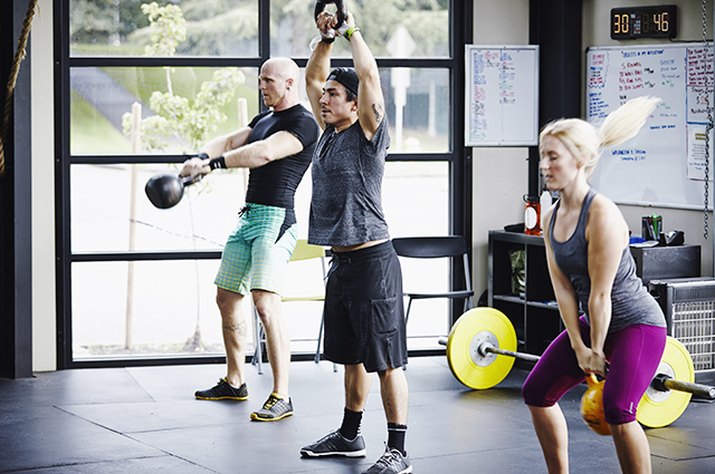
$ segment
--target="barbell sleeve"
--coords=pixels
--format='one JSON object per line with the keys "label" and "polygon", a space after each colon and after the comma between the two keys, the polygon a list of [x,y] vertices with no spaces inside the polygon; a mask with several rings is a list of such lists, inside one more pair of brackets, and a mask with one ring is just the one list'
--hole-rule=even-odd
{"label": "barbell sleeve", "polygon": [[[484,343],[479,346],[477,350],[484,355],[487,353],[493,353],[495,354],[513,357],[517,359],[533,362],[537,362],[541,358],[535,355],[518,352],[515,352],[497,348],[488,343]],[[438,337],[438,344],[446,346],[448,342],[448,338],[444,336]]]}
{"label": "barbell sleeve", "polygon": [[715,386],[711,386],[675,379],[663,374],[657,374],[653,380],[652,385],[655,389],[662,391],[674,390],[687,392],[704,399],[715,400]]}
{"label": "barbell sleeve", "polygon": [[535,355],[518,352],[510,351],[494,347],[494,346],[488,343],[483,343],[478,349],[478,351],[486,353],[490,353],[507,356],[513,357],[517,359],[532,362],[538,362],[540,359],[540,357]]}

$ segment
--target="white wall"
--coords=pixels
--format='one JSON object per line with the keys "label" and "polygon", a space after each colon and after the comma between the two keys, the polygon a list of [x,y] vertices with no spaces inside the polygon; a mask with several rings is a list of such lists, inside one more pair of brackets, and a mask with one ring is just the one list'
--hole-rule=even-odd
{"label": "white wall", "polygon": [[[687,243],[701,245],[702,253],[702,275],[713,276],[713,238],[715,238],[715,225],[712,221],[712,212],[708,212],[710,221],[710,229],[708,241],[703,239],[703,211],[624,205],[619,205],[633,235],[640,235],[641,215],[659,214],[663,216],[664,229],[669,230],[684,230]],[[617,7],[654,5],[659,3],[652,0],[584,0],[583,23],[583,41],[584,49],[589,46],[608,46],[667,43],[669,40],[649,39],[618,41],[610,39],[609,20],[610,10]],[[692,42],[702,41],[701,0],[670,0],[664,3],[678,5],[678,31],[676,41],[681,42],[687,41]],[[707,0],[707,38],[712,40],[713,0]],[[711,182],[711,193],[715,186]]]}
{"label": "white wall", "polygon": [[[473,149],[473,256],[473,281],[477,298],[487,287],[488,230],[502,229],[504,225],[522,222],[524,205],[522,197],[528,190],[528,148],[486,148],[482,147]],[[528,44],[529,0],[474,0],[474,44],[502,44],[507,45]]]}
{"label": "white wall", "polygon": [[33,321],[33,371],[47,371],[56,369],[55,247],[54,192],[54,127],[53,42],[52,31],[53,17],[52,0],[39,0],[39,9],[34,18],[31,31],[31,49],[30,62],[24,63],[22,67],[31,67],[32,107],[32,222],[33,240],[32,247]]}

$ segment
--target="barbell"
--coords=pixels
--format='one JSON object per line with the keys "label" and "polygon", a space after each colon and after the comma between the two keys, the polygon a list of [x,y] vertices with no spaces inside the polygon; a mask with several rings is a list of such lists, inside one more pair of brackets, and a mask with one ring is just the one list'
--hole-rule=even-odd
{"label": "barbell", "polygon": [[[516,359],[532,362],[536,362],[541,358],[535,355],[517,352],[517,342],[516,333],[510,320],[501,312],[493,308],[479,307],[467,311],[456,321],[447,337],[440,337],[439,343],[446,346],[446,354],[451,372],[464,385],[473,389],[487,389],[496,386],[509,374]],[[685,410],[693,395],[715,401],[715,387],[701,384],[695,383],[693,362],[686,348],[676,339],[668,336],[665,349],[655,376],[640,402],[637,409],[637,421],[644,426],[652,428],[667,426],[679,418]]]}

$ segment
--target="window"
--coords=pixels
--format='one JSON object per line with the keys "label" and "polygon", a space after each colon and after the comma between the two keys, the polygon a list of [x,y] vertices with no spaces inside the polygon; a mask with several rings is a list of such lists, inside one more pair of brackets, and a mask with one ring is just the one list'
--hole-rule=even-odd
{"label": "window", "polygon": [[[64,23],[57,39],[60,46],[57,115],[58,174],[57,205],[61,286],[59,301],[62,341],[59,367],[206,361],[224,354],[213,282],[223,244],[243,203],[248,174],[243,170],[222,171],[186,188],[183,200],[170,210],[154,209],[144,195],[144,183],[158,172],[178,172],[179,165],[206,140],[235,129],[263,109],[256,86],[259,67],[270,56],[289,55],[304,69],[315,30],[312,25],[313,3],[302,0],[179,0],[150,2],[139,0],[73,0],[58,3]],[[463,53],[464,33],[465,2],[450,0],[352,0],[349,4],[379,64],[392,141],[383,185],[383,202],[392,236],[468,234],[468,202],[464,197],[468,175],[462,140]],[[410,318],[408,346],[413,351],[437,348],[436,336],[448,332],[450,309],[446,303],[415,305]],[[293,340],[315,337],[321,306],[293,305],[288,319]],[[299,237],[306,237],[311,188],[307,174],[295,195]],[[435,285],[450,285],[451,269],[441,265],[428,275]],[[352,65],[346,44],[336,42],[333,65]],[[314,343],[294,342],[291,347],[296,357],[314,350]]]}
{"label": "window", "polygon": [[[148,47],[157,47],[151,39],[152,34],[163,35],[163,46],[169,38],[176,38],[178,43],[173,52],[165,49],[150,54],[156,56],[204,57],[258,57],[259,0],[150,1],[146,0],[71,0],[69,7],[70,57],[135,57],[145,55]],[[155,19],[159,28],[151,28],[150,18]]]}
{"label": "window", "polygon": [[[372,52],[376,57],[423,58],[450,58],[450,47],[449,0],[430,1],[418,0],[399,1],[395,0],[378,1],[370,0],[351,0],[348,5],[368,42]],[[271,5],[271,25],[275,25],[270,31],[270,40],[271,50],[277,55],[296,57],[307,57],[309,53],[308,45],[316,33],[313,22],[308,19],[312,15],[314,2],[304,2],[293,0],[272,0]],[[345,42],[338,42],[334,47],[334,56],[349,58],[350,52]],[[335,11],[334,7],[326,6],[328,10]]]}

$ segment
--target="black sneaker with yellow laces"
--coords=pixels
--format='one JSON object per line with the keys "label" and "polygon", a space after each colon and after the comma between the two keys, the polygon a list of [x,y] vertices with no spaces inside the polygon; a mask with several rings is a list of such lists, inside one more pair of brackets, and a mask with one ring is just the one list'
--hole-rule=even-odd
{"label": "black sneaker with yellow laces", "polygon": [[275,393],[271,393],[261,409],[252,413],[250,417],[252,421],[258,421],[267,422],[278,421],[287,417],[293,415],[293,408],[291,399],[286,400]]}
{"label": "black sneaker with yellow laces", "polygon": [[220,379],[214,387],[204,390],[195,391],[195,398],[202,400],[225,400],[244,401],[248,399],[248,392],[246,384],[244,382],[240,387],[236,388],[229,384],[225,377]]}

